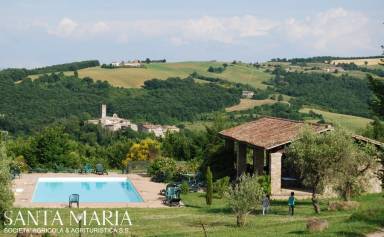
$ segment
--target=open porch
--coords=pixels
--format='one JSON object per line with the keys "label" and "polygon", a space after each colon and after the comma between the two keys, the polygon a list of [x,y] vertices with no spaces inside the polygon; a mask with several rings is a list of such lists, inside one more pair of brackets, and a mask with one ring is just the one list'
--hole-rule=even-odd
{"label": "open porch", "polygon": [[[290,143],[296,139],[304,127],[306,126],[318,133],[322,133],[333,129],[331,125],[312,123],[307,123],[285,119],[270,117],[264,117],[257,120],[253,121],[222,131],[219,133],[225,140],[225,147],[227,151],[233,154],[235,162],[236,176],[239,177],[245,172],[258,175],[269,175],[271,180],[271,194],[274,196],[280,196],[290,191],[287,189],[282,189],[282,180],[289,179],[289,177],[283,177],[282,172],[282,160],[284,156],[285,149]],[[247,150],[252,149],[252,164],[247,164]]]}

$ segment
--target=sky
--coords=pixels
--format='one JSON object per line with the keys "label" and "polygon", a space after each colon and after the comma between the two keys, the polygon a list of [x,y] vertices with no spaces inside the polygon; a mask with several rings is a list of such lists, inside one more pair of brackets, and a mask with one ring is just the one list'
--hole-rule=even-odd
{"label": "sky", "polygon": [[221,60],[225,61],[240,60],[246,62],[263,62],[275,57],[285,58],[329,55],[334,56],[360,56],[377,55],[381,53],[380,45],[384,44],[384,0],[378,0],[285,0],[254,1],[248,0],[195,0],[191,1],[171,0],[142,0],[138,1],[106,0],[0,0],[0,68],[13,67],[24,67],[29,68],[89,59],[97,59],[104,63],[115,61],[150,58],[171,61]]}

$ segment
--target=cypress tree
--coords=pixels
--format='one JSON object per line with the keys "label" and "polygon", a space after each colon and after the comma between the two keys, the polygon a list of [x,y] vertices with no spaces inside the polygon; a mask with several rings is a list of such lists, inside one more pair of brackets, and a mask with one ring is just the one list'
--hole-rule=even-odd
{"label": "cypress tree", "polygon": [[213,188],[212,173],[210,167],[208,166],[206,174],[207,189],[206,196],[206,203],[207,205],[211,205],[212,204]]}

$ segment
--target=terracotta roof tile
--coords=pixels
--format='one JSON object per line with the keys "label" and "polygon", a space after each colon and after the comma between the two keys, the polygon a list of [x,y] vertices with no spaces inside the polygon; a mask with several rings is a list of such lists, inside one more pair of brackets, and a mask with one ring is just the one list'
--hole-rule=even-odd
{"label": "terracotta roof tile", "polygon": [[[298,136],[301,130],[307,123],[301,121],[295,121],[291,120],[272,117],[264,117],[257,120],[246,123],[229,129],[221,131],[219,134],[223,136],[237,141],[241,141],[264,149],[270,149],[282,145],[290,143]],[[315,131],[319,133],[326,131],[331,130],[331,125],[312,123],[308,123]]]}

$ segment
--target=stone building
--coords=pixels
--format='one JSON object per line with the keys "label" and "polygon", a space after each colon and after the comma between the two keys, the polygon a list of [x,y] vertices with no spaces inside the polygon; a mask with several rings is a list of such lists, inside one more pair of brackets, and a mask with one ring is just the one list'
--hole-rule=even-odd
{"label": "stone building", "polygon": [[[221,131],[219,135],[225,139],[225,147],[228,152],[232,152],[234,159],[234,163],[237,177],[246,172],[254,173],[258,175],[269,175],[271,180],[271,192],[273,196],[277,196],[290,193],[287,191],[292,187],[283,187],[281,182],[288,183],[296,178],[291,176],[286,172],[283,166],[283,160],[285,157],[285,148],[298,137],[304,126],[308,126],[317,133],[322,133],[332,131],[333,127],[325,124],[311,123],[307,123],[285,119],[270,117],[263,117],[263,118]],[[380,181],[376,178],[372,182],[373,186],[369,191],[376,192],[381,192]],[[253,165],[248,165],[246,158],[248,148],[252,149]],[[354,136],[354,139],[372,143],[369,139],[359,136]],[[376,145],[384,146],[384,145],[375,141]]]}
{"label": "stone building", "polygon": [[121,118],[120,119],[116,113],[115,113],[111,116],[107,116],[107,107],[104,103],[101,106],[101,117],[98,119],[92,120],[88,120],[89,123],[94,124],[100,124],[102,127],[107,129],[111,131],[117,131],[123,129],[129,128],[135,131],[138,131],[138,126],[135,124],[131,123],[131,121],[127,119]]}
{"label": "stone building", "polygon": [[254,92],[252,91],[242,91],[242,97],[244,98],[248,98],[249,99],[253,98],[254,94]]}
{"label": "stone building", "polygon": [[175,126],[165,125],[164,126],[160,125],[150,124],[140,124],[138,128],[139,133],[140,132],[155,133],[153,134],[157,137],[165,137],[166,133],[169,132],[178,132],[181,130]]}

